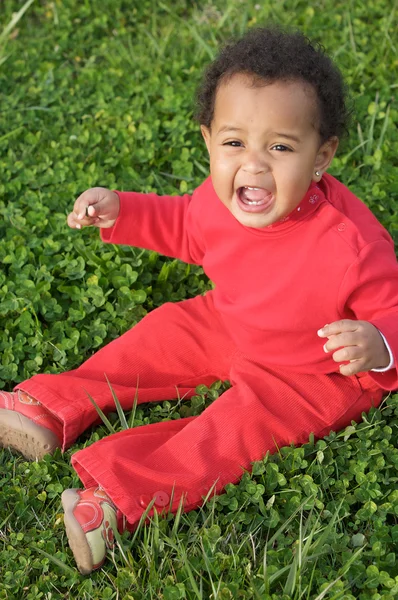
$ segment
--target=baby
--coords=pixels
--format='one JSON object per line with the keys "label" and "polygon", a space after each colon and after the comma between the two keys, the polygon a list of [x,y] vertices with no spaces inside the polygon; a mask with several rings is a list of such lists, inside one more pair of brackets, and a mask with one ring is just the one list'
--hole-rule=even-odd
{"label": "baby", "polygon": [[204,295],[178,303],[168,303],[146,315],[135,327],[94,354],[77,369],[66,373],[37,375],[19,384],[14,393],[0,393],[0,441],[34,460],[59,447],[66,449],[98,418],[89,394],[105,413],[115,409],[107,377],[125,411],[131,409],[137,391],[139,403],[193,395],[197,385],[228,379],[232,386],[198,416],[137,427],[110,436],[73,455],[72,462],[85,488],[64,491],[62,497],[67,535],[79,569],[85,575],[103,564],[116,528],[134,530],[145,510],[176,511],[181,503],[185,511],[199,507],[209,490],[220,493],[228,482],[236,482],[253,463],[282,445],[306,443],[311,432],[318,438],[343,427],[380,402],[385,391],[398,387],[394,358],[398,351],[398,267],[391,238],[364,204],[327,172],[347,124],[344,84],[338,70],[322,50],[300,34],[272,28],[258,28],[223,49],[208,69],[200,88],[198,118],[210,158],[210,176],[190,195],[171,197],[94,188],[80,195],[67,219],[70,227],[98,226],[104,242],[138,246],[202,266],[216,287]]}

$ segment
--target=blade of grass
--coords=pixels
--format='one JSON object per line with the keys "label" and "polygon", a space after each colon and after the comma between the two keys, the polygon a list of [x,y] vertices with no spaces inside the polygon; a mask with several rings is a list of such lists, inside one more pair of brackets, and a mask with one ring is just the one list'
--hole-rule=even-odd
{"label": "blade of grass", "polygon": [[268,575],[267,559],[267,555],[266,546],[264,550],[263,561],[263,575],[265,592],[268,596],[270,592],[270,581]]}
{"label": "blade of grass", "polygon": [[374,127],[376,119],[379,99],[379,92],[376,92],[375,101],[374,100],[375,104],[374,112],[373,112],[370,124],[367,143],[366,150],[366,154],[369,155],[371,154],[374,138]]}
{"label": "blade of grass", "polygon": [[105,373],[105,377],[112,394],[113,399],[116,407],[117,413],[119,417],[122,428],[125,430],[129,429],[129,425],[128,424],[122,407],[116,395],[108,378],[106,374]]}
{"label": "blade of grass", "polygon": [[193,573],[189,565],[189,561],[184,548],[183,550],[181,544],[178,544],[178,548],[181,552],[183,568],[187,574],[193,590],[196,596],[200,600],[204,599],[203,598],[202,594],[197,586]]}
{"label": "blade of grass", "polygon": [[366,141],[362,141],[361,143],[356,146],[349,152],[342,157],[343,159],[344,157],[344,161],[348,161],[349,158],[359,149],[363,147],[366,143]]}
{"label": "blade of grass", "polygon": [[233,6],[231,5],[225,9],[223,14],[221,18],[219,20],[216,25],[216,29],[220,30],[223,29],[225,24],[229,18],[230,15],[232,11]]}
{"label": "blade of grass", "polygon": [[11,32],[12,30],[17,24],[25,13],[33,3],[36,0],[27,0],[20,10],[14,14],[11,20],[8,24],[3,30],[0,34],[0,44],[4,42]]}
{"label": "blade of grass", "polygon": [[90,394],[85,389],[87,395],[88,395],[89,399],[93,405],[97,413],[110,433],[115,433],[115,430],[113,426],[107,418],[101,409],[97,404]]}
{"label": "blade of grass", "polygon": [[190,182],[194,181],[194,178],[190,177],[186,177],[178,176],[165,172],[161,171],[157,172],[165,177],[178,181],[183,181]]}
{"label": "blade of grass", "polygon": [[348,23],[349,35],[352,52],[355,54],[357,53],[357,49],[355,41],[354,32],[352,24],[351,16],[349,12],[346,13]]}
{"label": "blade of grass", "polygon": [[388,32],[388,30],[390,26],[390,24],[394,22],[395,14],[394,14],[398,4],[398,0],[395,0],[394,5],[392,9],[383,32],[384,34],[382,38],[383,42],[380,51],[380,55],[384,55],[385,48],[387,41],[388,40],[394,52],[397,53],[397,50],[394,45]]}
{"label": "blade of grass", "polygon": [[366,142],[364,139],[362,128],[359,122],[357,124],[357,131],[360,142],[359,146],[362,147],[364,146]]}
{"label": "blade of grass", "polygon": [[212,61],[215,56],[216,52],[216,48],[211,48],[203,38],[199,34],[196,28],[187,21],[183,19],[174,11],[169,7],[162,2],[158,2],[158,6],[168,13],[190,31],[191,35],[197,40],[199,44],[207,54]]}
{"label": "blade of grass", "polygon": [[1,533],[4,526],[5,526],[11,517],[14,513],[14,511],[11,511],[0,524],[0,531]]}
{"label": "blade of grass", "polygon": [[380,150],[383,142],[384,141],[384,137],[388,127],[388,123],[390,110],[390,104],[388,104],[388,105],[383,123],[383,124],[379,139],[377,146],[377,150]]}
{"label": "blade of grass", "polygon": [[40,549],[33,545],[28,546],[36,552],[37,552],[42,555],[49,559],[50,561],[64,570],[70,574],[75,576],[78,574],[77,573],[76,569],[71,568],[62,561],[54,556]]}
{"label": "blade of grass", "polygon": [[201,173],[207,176],[209,171],[209,168],[204,166],[198,161],[195,158],[193,161],[194,164],[198,169]]}
{"label": "blade of grass", "polygon": [[283,593],[287,595],[289,598],[293,596],[294,591],[296,587],[298,574],[299,570],[297,564],[297,558],[295,555],[291,564],[289,572],[283,589]]}
{"label": "blade of grass", "polygon": [[317,560],[315,560],[312,570],[308,586],[307,590],[308,588],[307,600],[310,600],[310,595],[312,588],[314,577],[316,572]]}
{"label": "blade of grass", "polygon": [[151,553],[152,564],[158,566],[159,552],[159,546],[160,542],[159,533],[159,514],[155,507],[154,509],[151,527],[152,534]]}
{"label": "blade of grass", "polygon": [[341,579],[341,576],[339,576],[326,587],[315,599],[316,600],[322,600],[333,586]]}
{"label": "blade of grass", "polygon": [[202,538],[200,538],[200,543],[202,551],[202,553],[206,568],[209,578],[211,587],[213,592],[211,597],[215,600],[218,598],[218,594],[220,586],[222,582],[222,578],[221,574],[219,577],[218,584],[218,589],[216,589],[213,579],[211,571],[210,563],[204,547]]}
{"label": "blade of grass", "polygon": [[134,423],[136,411],[138,403],[138,394],[139,376],[137,376],[137,383],[133,404],[132,409],[130,414],[129,423],[129,428],[133,428],[134,427]]}
{"label": "blade of grass", "polygon": [[184,500],[182,496],[181,498],[178,507],[178,508],[176,512],[174,521],[171,533],[171,539],[175,539],[175,538],[177,534],[179,525],[181,520],[181,516],[183,513],[183,506]]}
{"label": "blade of grass", "polygon": [[[202,590],[198,588],[192,570],[189,565],[189,560],[185,548],[181,546],[181,541],[177,539],[177,543],[175,542],[169,537],[165,535],[164,538],[165,543],[171,547],[176,553],[178,557],[181,562],[183,569],[186,573],[196,596],[199,600],[203,600]],[[199,579],[201,588],[202,588],[202,584],[203,576],[200,572],[196,572],[197,578]]]}
{"label": "blade of grass", "polygon": [[130,553],[125,549],[122,538],[119,532],[117,530],[113,532],[115,533],[114,534],[117,546],[121,554],[124,561],[131,571],[133,571],[133,567],[134,563],[133,559]]}
{"label": "blade of grass", "polygon": [[305,499],[293,512],[286,520],[278,529],[275,533],[268,541],[266,545],[266,548],[271,548],[274,542],[284,530],[287,526],[294,518],[303,508],[306,503],[311,499],[311,497],[309,498],[305,498]]}
{"label": "blade of grass", "polygon": [[137,537],[140,530],[143,526],[145,522],[148,517],[150,511],[154,505],[155,501],[156,498],[153,498],[150,502],[141,516],[137,527],[131,539],[131,545],[133,545],[136,540]]}

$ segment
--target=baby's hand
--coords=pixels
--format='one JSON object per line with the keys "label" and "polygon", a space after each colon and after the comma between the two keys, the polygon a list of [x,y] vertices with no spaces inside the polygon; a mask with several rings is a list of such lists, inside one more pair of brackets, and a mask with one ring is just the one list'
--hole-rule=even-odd
{"label": "baby's hand", "polygon": [[87,190],[76,199],[73,210],[68,216],[66,221],[71,228],[79,229],[83,226],[88,226],[92,225],[101,228],[108,228],[113,226],[119,214],[120,204],[119,196],[114,192],[105,188],[97,187]]}
{"label": "baby's hand", "polygon": [[341,364],[339,368],[341,374],[348,376],[361,372],[368,371],[372,369],[383,368],[387,367],[390,361],[389,354],[383,339],[377,328],[370,323],[365,321],[359,321],[344,319],[325,326],[318,331],[318,335],[323,338],[329,338],[324,347],[325,352],[329,352],[334,351],[333,356],[333,360],[338,363],[347,361],[350,364]]}

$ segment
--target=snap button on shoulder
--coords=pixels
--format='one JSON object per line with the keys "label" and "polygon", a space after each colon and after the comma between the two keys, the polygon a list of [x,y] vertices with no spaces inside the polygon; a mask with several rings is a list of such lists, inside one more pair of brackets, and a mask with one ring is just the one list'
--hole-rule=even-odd
{"label": "snap button on shoulder", "polygon": [[139,504],[144,508],[145,508],[149,505],[151,500],[150,496],[145,495],[141,495],[139,499]]}
{"label": "snap button on shoulder", "polygon": [[156,491],[153,497],[155,500],[155,506],[161,507],[165,507],[169,504],[170,498],[168,494],[166,492],[162,491],[158,491],[157,493]]}
{"label": "snap button on shoulder", "polygon": [[337,228],[339,232],[340,231],[344,231],[346,228],[345,222],[344,224],[343,222],[339,224]]}

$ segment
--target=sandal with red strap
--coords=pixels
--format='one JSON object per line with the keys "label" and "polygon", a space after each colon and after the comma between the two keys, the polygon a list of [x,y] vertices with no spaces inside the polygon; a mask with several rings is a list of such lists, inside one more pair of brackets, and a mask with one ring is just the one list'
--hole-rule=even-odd
{"label": "sandal with red strap", "polygon": [[29,460],[39,460],[48,453],[52,453],[55,449],[61,446],[63,427],[62,423],[39,402],[21,390],[15,392],[0,392],[0,447],[10,447],[19,452]]}
{"label": "sandal with red strap", "polygon": [[121,534],[125,527],[125,520],[123,516],[103,490],[97,487],[86,489],[67,489],[62,494],[62,502],[64,510],[64,521],[69,544],[74,556],[79,571],[84,575],[90,574],[94,570],[100,568],[105,561],[107,551],[114,547],[114,532],[118,530]]}

